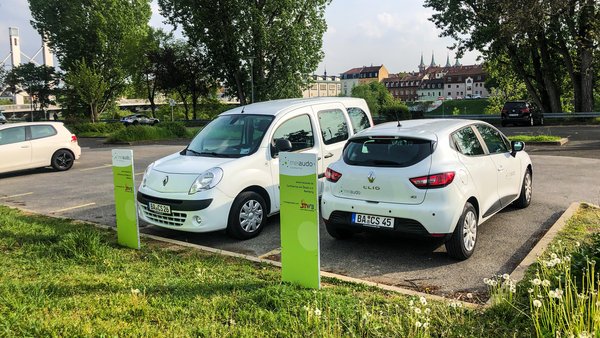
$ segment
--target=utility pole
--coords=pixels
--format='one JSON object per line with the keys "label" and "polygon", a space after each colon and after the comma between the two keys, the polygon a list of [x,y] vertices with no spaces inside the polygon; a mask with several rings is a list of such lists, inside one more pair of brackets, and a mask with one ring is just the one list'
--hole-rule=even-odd
{"label": "utility pole", "polygon": [[254,103],[254,90],[253,71],[253,62],[255,58],[254,56],[248,56],[251,68],[251,74],[250,72],[251,82],[251,103]]}
{"label": "utility pole", "polygon": [[173,110],[176,103],[174,99],[173,101],[172,97],[170,100],[169,98],[169,104],[171,108],[171,118],[172,122],[174,121],[174,117]]}

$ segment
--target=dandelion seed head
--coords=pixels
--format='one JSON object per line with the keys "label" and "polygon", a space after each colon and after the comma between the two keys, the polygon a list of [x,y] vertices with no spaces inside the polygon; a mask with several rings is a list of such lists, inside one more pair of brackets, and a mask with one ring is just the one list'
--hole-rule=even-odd
{"label": "dandelion seed head", "polygon": [[539,285],[537,286],[541,285],[542,281],[540,279],[536,278],[532,280],[532,283],[535,285]]}
{"label": "dandelion seed head", "polygon": [[529,288],[528,290],[528,294],[529,292],[530,294],[534,292],[535,291],[531,288]]}
{"label": "dandelion seed head", "polygon": [[424,313],[428,315],[430,314],[431,310],[430,308],[425,308]]}
{"label": "dandelion seed head", "polygon": [[420,314],[421,313],[421,309],[417,307],[416,308],[415,306],[414,311],[416,314]]}
{"label": "dandelion seed head", "polygon": [[427,305],[427,301],[425,297],[421,296],[420,299],[420,303],[423,305]]}
{"label": "dandelion seed head", "polygon": [[540,308],[542,306],[542,302],[540,300],[536,299],[533,302],[533,306],[536,308]]}
{"label": "dandelion seed head", "polygon": [[545,279],[544,279],[541,284],[543,285],[541,286],[548,287],[550,286],[550,281]]}
{"label": "dandelion seed head", "polygon": [[473,294],[471,293],[467,293],[466,296],[467,298],[472,299],[473,298]]}
{"label": "dandelion seed head", "polygon": [[131,292],[131,294],[135,296],[139,295],[141,292],[140,290],[136,288],[137,289],[133,289],[132,287]]}
{"label": "dandelion seed head", "polygon": [[423,324],[419,321],[417,321],[416,320],[415,325],[417,328],[421,328]]}
{"label": "dandelion seed head", "polygon": [[558,257],[556,253],[552,253],[551,255],[551,259],[556,259]]}
{"label": "dandelion seed head", "polygon": [[321,316],[321,310],[317,308],[315,308],[314,311],[315,316]]}
{"label": "dandelion seed head", "polygon": [[509,274],[506,273],[502,275],[502,277],[504,280],[508,280],[510,278]]}

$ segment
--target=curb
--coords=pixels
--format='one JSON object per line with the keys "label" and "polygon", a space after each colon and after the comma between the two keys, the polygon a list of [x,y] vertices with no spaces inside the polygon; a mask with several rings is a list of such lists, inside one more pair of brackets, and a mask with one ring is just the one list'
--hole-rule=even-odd
{"label": "curb", "polygon": [[534,142],[526,142],[527,145],[541,145],[543,146],[548,145],[561,146],[567,143],[570,140],[567,138],[561,138],[560,140],[556,141],[552,141]]}

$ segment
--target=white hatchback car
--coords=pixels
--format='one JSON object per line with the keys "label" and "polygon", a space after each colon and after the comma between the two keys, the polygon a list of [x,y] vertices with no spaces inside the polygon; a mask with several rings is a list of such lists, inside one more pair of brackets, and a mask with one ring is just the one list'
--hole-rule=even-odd
{"label": "white hatchback car", "polygon": [[269,215],[279,212],[279,151],[290,151],[316,154],[319,160],[319,172],[323,178],[328,165],[340,157],[345,143],[352,134],[374,125],[366,102],[362,99],[343,97],[322,97],[310,99],[292,99],[263,102],[235,108],[221,114],[201,131],[183,151],[159,159],[147,167],[137,194],[138,210],[141,219],[156,226],[191,232],[208,232],[226,229],[228,234],[239,239],[248,239],[259,234]]}
{"label": "white hatchback car", "polygon": [[372,228],[376,228],[424,236],[445,237],[448,255],[458,259],[466,259],[473,253],[477,238],[477,226],[511,203],[522,209],[530,204],[532,193],[532,164],[522,142],[511,142],[497,129],[485,122],[454,119],[424,119],[381,124],[356,134],[347,142],[342,158],[328,167],[321,205],[321,214],[324,219],[328,233],[335,238],[342,239],[350,237],[353,233]]}
{"label": "white hatchback car", "polygon": [[70,169],[73,165],[74,161],[80,157],[81,153],[81,149],[78,144],[77,137],[73,134],[64,126],[62,122],[35,122],[31,123],[24,123],[6,124],[0,126],[0,173],[4,173],[14,171],[41,167],[52,166],[55,170],[62,171]]}

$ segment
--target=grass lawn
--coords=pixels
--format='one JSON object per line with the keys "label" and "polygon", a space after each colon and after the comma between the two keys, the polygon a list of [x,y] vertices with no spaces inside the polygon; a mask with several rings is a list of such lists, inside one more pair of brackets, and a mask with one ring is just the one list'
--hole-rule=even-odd
{"label": "grass lawn", "polygon": [[536,142],[553,142],[560,141],[563,137],[548,135],[515,135],[513,136],[508,136],[509,140],[514,141],[519,141],[535,143]]}
{"label": "grass lawn", "polygon": [[[521,305],[509,306],[500,301],[496,306],[484,310],[461,308],[457,302],[443,303],[405,296],[371,287],[324,278],[322,290],[314,291],[281,282],[280,268],[143,239],[141,250],[124,249],[116,245],[114,232],[71,221],[27,214],[0,205],[0,251],[3,259],[0,265],[0,336],[117,336],[298,337],[333,337],[348,336],[371,337],[514,337],[534,335],[534,326]],[[585,242],[588,230],[600,228],[599,211],[590,208],[570,226],[578,229],[570,239]]]}

